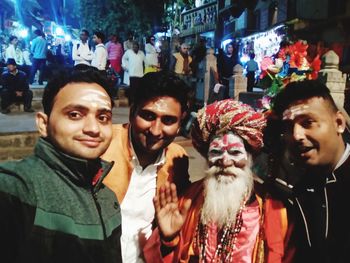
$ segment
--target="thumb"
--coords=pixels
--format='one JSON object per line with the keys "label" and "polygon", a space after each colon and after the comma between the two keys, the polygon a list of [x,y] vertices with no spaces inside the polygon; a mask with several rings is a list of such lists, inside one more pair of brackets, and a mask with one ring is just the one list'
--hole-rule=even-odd
{"label": "thumb", "polygon": [[190,199],[186,199],[181,209],[180,210],[180,214],[185,218],[186,218],[188,213],[191,206],[192,200]]}

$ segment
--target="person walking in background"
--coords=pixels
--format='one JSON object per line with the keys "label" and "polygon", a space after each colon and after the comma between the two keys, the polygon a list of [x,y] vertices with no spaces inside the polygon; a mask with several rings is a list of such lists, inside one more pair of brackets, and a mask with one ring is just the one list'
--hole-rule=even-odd
{"label": "person walking in background", "polygon": [[15,59],[17,64],[18,62],[18,60],[17,60],[16,59],[16,51],[18,42],[18,38],[17,37],[12,35],[12,36],[9,37],[9,44],[5,51],[5,61],[9,61],[7,60],[11,58],[14,59]]}
{"label": "person walking in background", "polygon": [[134,36],[132,31],[129,31],[127,35],[127,40],[123,42],[123,45],[124,51],[125,53],[128,49],[132,49],[134,40]]}
{"label": "person walking in background", "polygon": [[[124,51],[124,55],[126,51],[133,48],[134,39],[134,35],[132,31],[129,31],[127,36],[127,40],[123,42]],[[128,72],[126,71],[124,71],[122,83],[129,85],[130,82]]]}
{"label": "person walking in background", "polygon": [[105,46],[104,45],[105,36],[102,32],[96,31],[98,32],[94,32],[93,39],[94,43],[96,44],[94,53],[93,54],[93,58],[91,63],[91,67],[92,66],[96,68],[101,72],[104,74],[106,73],[106,69],[108,54]]}
{"label": "person walking in background", "polygon": [[[133,48],[126,51],[122,58],[122,64],[124,71],[128,73],[129,77],[129,83],[125,83],[130,85],[130,88],[136,89],[139,84],[141,78],[143,77],[144,73],[144,68],[145,56],[143,52],[139,50],[139,44],[136,42],[133,43]],[[131,103],[133,97],[129,97],[129,103]]]}
{"label": "person walking in background", "polygon": [[220,83],[225,86],[224,98],[229,98],[229,93],[230,89],[229,85],[229,81],[233,74],[233,69],[234,67],[237,63],[237,56],[235,48],[233,43],[228,43],[226,46],[226,52],[222,52],[219,56],[217,62]]}
{"label": "person walking in background", "polygon": [[123,48],[121,44],[117,35],[113,34],[111,37],[110,41],[106,44],[106,48],[108,53],[108,60],[111,66],[117,74],[120,74],[121,72],[122,67],[121,67],[123,52]]}
{"label": "person walking in background", "polygon": [[39,70],[39,85],[43,85],[43,75],[46,63],[47,53],[47,42],[44,36],[44,33],[40,30],[38,29],[33,32],[36,36],[32,42],[31,48],[32,60],[32,66],[29,81],[30,84],[33,84],[36,72]]}
{"label": "person walking in background", "polygon": [[149,72],[157,72],[159,69],[159,64],[158,57],[160,50],[156,47],[155,42],[155,38],[154,36],[150,36],[147,40],[147,42],[145,46],[145,74]]}
{"label": "person walking in background", "polygon": [[249,55],[250,59],[246,64],[245,68],[247,73],[246,72],[247,82],[247,91],[249,92],[253,92],[253,88],[255,84],[256,79],[255,75],[257,70],[259,70],[259,68],[258,64],[254,59],[256,54],[252,53]]}
{"label": "person walking in background", "polygon": [[72,58],[74,61],[74,67],[77,69],[87,69],[91,64],[91,62],[93,57],[93,53],[92,48],[89,43],[89,33],[87,30],[83,29],[80,33],[80,41],[77,43],[73,45],[72,52]]}
{"label": "person walking in background", "polygon": [[188,101],[189,105],[188,110],[185,114],[182,127],[180,131],[182,135],[187,137],[189,131],[188,127],[191,127],[189,121],[191,118],[190,111],[194,111],[196,96],[195,78],[193,78],[191,68],[192,58],[189,54],[189,45],[186,43],[182,43],[179,52],[173,53],[171,57],[170,64],[170,71],[174,72],[177,76],[185,82],[189,91],[188,95],[190,100]]}

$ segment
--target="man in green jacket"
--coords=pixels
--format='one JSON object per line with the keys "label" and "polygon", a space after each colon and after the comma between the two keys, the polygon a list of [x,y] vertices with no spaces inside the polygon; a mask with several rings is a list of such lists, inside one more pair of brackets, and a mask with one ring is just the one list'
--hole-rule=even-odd
{"label": "man in green jacket", "polygon": [[43,99],[44,112],[37,113],[36,121],[40,136],[33,155],[19,161],[3,163],[0,167],[0,262],[121,262],[120,242],[121,228],[121,218],[119,204],[114,193],[101,182],[114,163],[107,163],[99,158],[106,150],[112,137],[112,109],[113,103],[106,83],[94,69],[83,71],[76,71],[61,75],[49,82],[44,92]]}

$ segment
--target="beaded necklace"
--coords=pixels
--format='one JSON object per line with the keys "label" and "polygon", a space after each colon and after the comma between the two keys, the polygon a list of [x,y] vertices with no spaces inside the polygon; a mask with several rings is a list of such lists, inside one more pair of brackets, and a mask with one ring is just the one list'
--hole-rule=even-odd
{"label": "beaded necklace", "polygon": [[[235,222],[226,223],[222,230],[222,235],[220,240],[216,248],[214,256],[211,262],[213,263],[226,262],[231,262],[233,252],[236,247],[236,243],[239,232],[240,233],[243,223],[242,214],[245,207],[246,197],[242,203],[236,216]],[[209,234],[207,225],[201,224],[200,219],[197,225],[196,232],[194,239],[194,245],[195,249],[199,251],[199,262],[204,263],[206,262],[206,248],[208,245],[208,240]]]}

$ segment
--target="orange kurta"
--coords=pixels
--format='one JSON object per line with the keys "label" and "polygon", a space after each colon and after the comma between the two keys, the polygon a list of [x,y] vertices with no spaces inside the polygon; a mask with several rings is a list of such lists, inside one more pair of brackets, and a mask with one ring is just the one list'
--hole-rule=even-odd
{"label": "orange kurta", "polygon": [[[260,220],[260,233],[257,238],[252,256],[252,262],[257,263],[265,262],[272,263],[284,262],[283,258],[285,253],[284,249],[287,232],[287,216],[286,211],[281,202],[268,198],[263,201],[259,196],[256,196],[260,206],[260,214],[263,215],[263,220]],[[189,262],[191,256],[197,256],[192,245],[195,232],[199,217],[200,210],[204,201],[203,192],[203,181],[199,181],[192,184],[190,188],[186,191],[185,195],[180,198],[180,207],[184,202],[188,198],[192,200],[192,204],[183,227],[180,232],[180,240],[174,248],[171,253],[163,258],[160,251],[160,241],[158,229],[154,231],[151,237],[144,248],[144,254],[146,262],[150,262],[154,263],[159,262]]]}
{"label": "orange kurta", "polygon": [[[113,126],[113,138],[109,147],[102,157],[102,159],[109,161],[114,161],[114,166],[104,180],[104,184],[114,191],[118,199],[119,203],[121,203],[125,196],[130,182],[132,172],[134,168],[132,164],[132,150],[129,138],[129,124],[117,124]],[[167,181],[174,182],[180,191],[184,190],[190,184],[188,170],[188,157],[184,149],[179,145],[175,143],[171,143],[165,150],[165,163],[157,169],[157,189]]]}

